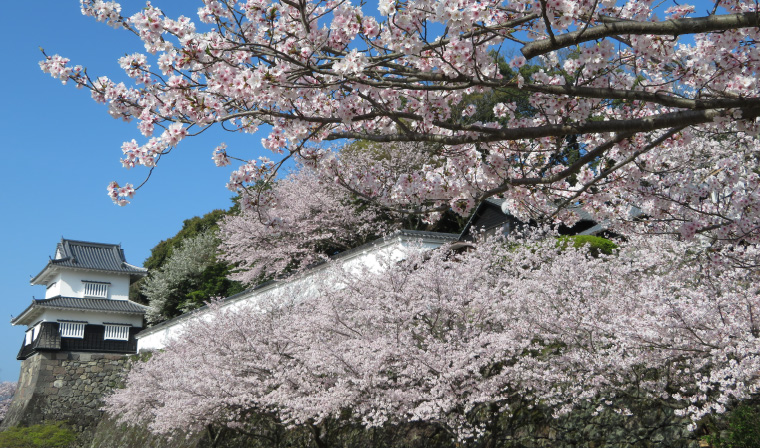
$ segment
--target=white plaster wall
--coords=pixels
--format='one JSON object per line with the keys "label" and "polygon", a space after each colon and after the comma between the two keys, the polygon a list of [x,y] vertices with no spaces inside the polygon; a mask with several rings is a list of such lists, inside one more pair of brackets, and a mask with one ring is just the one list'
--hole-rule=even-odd
{"label": "white plaster wall", "polygon": [[138,351],[151,351],[163,349],[169,341],[178,338],[184,333],[187,324],[193,320],[188,319],[188,322],[183,321],[173,325],[164,327],[161,331],[156,332],[144,337],[138,338]]}
{"label": "white plaster wall", "polygon": [[[365,266],[376,272],[381,270],[389,263],[393,263],[404,259],[410,250],[430,250],[443,246],[445,241],[424,241],[402,237],[345,257],[338,260],[347,268],[358,272],[361,267]],[[314,294],[316,287],[315,279],[317,274],[328,268],[328,264],[315,268],[289,281],[275,284],[251,292],[234,300],[223,303],[222,308],[233,310],[256,305],[265,301],[277,301],[304,299]],[[194,314],[180,318],[174,323],[170,323],[156,330],[148,330],[142,334],[138,334],[138,351],[147,351],[163,349],[169,341],[181,337],[188,327],[194,320],[211,318],[208,311],[203,310]]]}
{"label": "white plaster wall", "polygon": [[57,274],[54,279],[49,285],[52,284],[49,288],[46,288],[45,299],[61,295],[61,275]]}
{"label": "white plaster wall", "polygon": [[[58,295],[66,297],[84,297],[84,285],[83,281],[109,282],[108,295],[108,299],[119,300],[128,300],[130,279],[128,275],[110,274],[90,271],[68,270],[60,273],[58,277]],[[53,297],[46,294],[46,297]]]}

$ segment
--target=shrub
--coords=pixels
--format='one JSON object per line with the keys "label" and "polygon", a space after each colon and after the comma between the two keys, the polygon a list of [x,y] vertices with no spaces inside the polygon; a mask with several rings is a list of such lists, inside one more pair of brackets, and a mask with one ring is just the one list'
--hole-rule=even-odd
{"label": "shrub", "polygon": [[575,235],[573,236],[563,236],[558,238],[558,245],[563,249],[564,249],[571,245],[574,248],[580,248],[586,245],[588,245],[592,255],[596,257],[600,254],[611,255],[617,246],[614,242],[608,239],[596,236],[588,235]]}
{"label": "shrub", "polygon": [[746,402],[741,404],[727,414],[725,422],[727,428],[714,436],[710,436],[706,437],[707,442],[716,448],[754,448],[760,446],[760,405],[756,402]]}
{"label": "shrub", "polygon": [[26,427],[16,427],[10,428],[0,433],[0,447],[7,448],[62,448],[71,446],[75,441],[77,437],[76,433],[66,427],[60,422],[56,422]]}

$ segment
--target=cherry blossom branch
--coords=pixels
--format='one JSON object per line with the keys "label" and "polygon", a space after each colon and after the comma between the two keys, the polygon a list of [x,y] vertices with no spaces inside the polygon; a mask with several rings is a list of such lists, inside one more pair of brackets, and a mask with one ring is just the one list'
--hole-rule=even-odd
{"label": "cherry blossom branch", "polygon": [[659,22],[643,22],[626,20],[607,23],[583,30],[566,33],[558,36],[553,40],[540,40],[529,43],[521,49],[522,54],[528,59],[576,44],[618,35],[667,35],[674,36],[746,28],[760,27],[760,21],[756,12],[745,12],[745,13],[722,15],[712,15],[704,17],[676,19]]}

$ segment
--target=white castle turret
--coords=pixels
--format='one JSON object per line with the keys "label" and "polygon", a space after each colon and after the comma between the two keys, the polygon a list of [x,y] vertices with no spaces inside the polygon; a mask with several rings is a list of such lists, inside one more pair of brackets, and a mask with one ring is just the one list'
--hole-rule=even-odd
{"label": "white castle turret", "polygon": [[146,269],[127,263],[120,245],[62,239],[57,245],[54,256],[41,271],[29,282],[33,285],[43,285],[47,288],[44,299],[33,299],[31,305],[10,321],[14,325],[26,325],[27,329],[23,344],[17,358],[23,360],[38,352],[49,351],[65,351],[111,353],[137,353],[135,334],[142,329],[146,307],[129,300],[129,287],[131,283],[147,274]]}

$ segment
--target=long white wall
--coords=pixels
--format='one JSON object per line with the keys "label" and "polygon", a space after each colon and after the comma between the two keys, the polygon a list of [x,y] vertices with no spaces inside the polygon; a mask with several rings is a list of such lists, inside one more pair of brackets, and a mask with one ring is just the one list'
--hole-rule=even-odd
{"label": "long white wall", "polygon": [[[409,250],[428,250],[438,248],[454,239],[435,238],[423,235],[419,236],[401,233],[395,237],[388,237],[362,250],[354,251],[340,257],[332,263],[342,263],[343,267],[348,269],[368,267],[375,272],[383,269],[384,263],[399,261],[405,258]],[[264,301],[307,298],[314,293],[316,275],[329,267],[327,263],[310,269],[294,278],[272,284],[235,296],[224,301],[222,307],[229,309],[251,306]],[[187,328],[194,320],[212,318],[206,308],[184,315],[143,331],[137,335],[139,351],[149,351],[163,349],[169,341],[183,336]]]}

